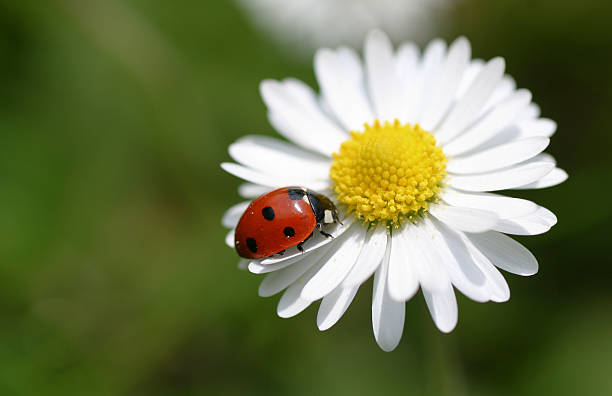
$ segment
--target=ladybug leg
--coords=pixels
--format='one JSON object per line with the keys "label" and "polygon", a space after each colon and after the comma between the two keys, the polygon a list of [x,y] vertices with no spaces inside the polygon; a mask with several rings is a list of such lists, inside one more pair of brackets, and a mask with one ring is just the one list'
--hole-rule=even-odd
{"label": "ladybug leg", "polygon": [[278,255],[283,256],[285,254],[286,250],[287,249],[283,250],[277,253]]}
{"label": "ladybug leg", "polygon": [[310,239],[313,235],[313,233],[311,233],[308,237],[301,242],[296,245],[296,247],[301,253],[305,253],[304,252],[303,244]]}
{"label": "ladybug leg", "polygon": [[322,225],[318,223],[317,228],[320,234],[324,235],[327,238],[334,238],[334,236],[329,233],[326,232],[322,230]]}
{"label": "ladybug leg", "polygon": [[330,234],[322,230],[319,230],[319,232],[327,238],[334,238],[333,235]]}

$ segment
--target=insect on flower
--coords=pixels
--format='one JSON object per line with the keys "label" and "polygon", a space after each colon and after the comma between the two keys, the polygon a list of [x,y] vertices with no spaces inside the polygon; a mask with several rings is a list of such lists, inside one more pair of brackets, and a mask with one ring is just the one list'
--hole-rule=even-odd
{"label": "insect on flower", "polygon": [[284,253],[286,249],[296,246],[299,251],[303,252],[303,244],[310,238],[316,230],[327,238],[333,237],[323,229],[328,225],[339,222],[337,209],[331,200],[325,196],[303,187],[284,187],[270,192],[257,198],[250,203],[241,217],[236,228],[235,237],[235,246],[239,256],[250,259],[259,259]]}

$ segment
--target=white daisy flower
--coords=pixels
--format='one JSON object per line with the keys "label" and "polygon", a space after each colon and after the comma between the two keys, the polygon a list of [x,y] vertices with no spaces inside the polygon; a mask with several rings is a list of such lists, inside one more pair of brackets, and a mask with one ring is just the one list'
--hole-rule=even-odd
{"label": "white daisy flower", "polygon": [[[349,306],[360,285],[374,274],[372,321],[376,341],[384,351],[394,350],[402,336],[405,304],[420,289],[437,328],[448,333],[456,326],[458,315],[454,288],[473,300],[502,302],[510,299],[509,287],[497,268],[523,276],[535,274],[539,266],[533,254],[507,235],[534,235],[546,232],[558,221],[552,212],[530,201],[496,194],[490,191],[543,188],[560,184],[568,176],[544,150],[557,125],[541,115],[528,90],[516,88],[514,80],[504,73],[504,59],[471,60],[469,40],[460,37],[448,47],[442,40],[433,40],[421,54],[413,43],[405,43],[395,52],[388,37],[380,31],[372,31],[365,40],[363,62],[351,48],[321,49],[316,54],[314,64],[320,95],[296,79],[262,81],[261,92],[272,126],[292,143],[261,136],[246,136],[230,146],[229,153],[237,163],[222,163],[222,169],[247,181],[238,192],[247,199],[282,186],[301,185],[329,196],[346,214],[333,239],[314,243],[305,253],[240,263],[254,273],[269,273],[259,287],[260,296],[269,296],[285,290],[278,305],[278,316],[289,317],[298,314],[313,302],[322,299],[317,316],[318,329],[325,330],[337,322]],[[248,202],[229,208],[222,221],[229,228],[235,227]],[[233,229],[226,242],[233,247]]]}
{"label": "white daisy flower", "polygon": [[248,16],[252,18],[258,27],[270,34],[272,38],[279,40],[292,50],[300,50],[304,52],[324,46],[348,45],[355,46],[360,45],[368,31],[374,28],[384,29],[393,39],[403,39],[410,36],[413,40],[429,36],[440,12],[451,0],[302,0],[298,1],[276,0],[236,0],[237,4],[246,11]]}

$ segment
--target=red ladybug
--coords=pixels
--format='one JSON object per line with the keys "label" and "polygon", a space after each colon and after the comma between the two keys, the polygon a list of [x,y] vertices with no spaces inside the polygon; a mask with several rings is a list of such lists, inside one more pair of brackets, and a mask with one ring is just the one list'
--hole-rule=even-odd
{"label": "red ladybug", "polygon": [[235,248],[240,256],[249,259],[259,259],[268,257],[278,253],[282,254],[286,249],[295,246],[302,252],[302,245],[313,233],[316,228],[327,237],[332,237],[321,229],[324,225],[339,222],[336,207],[330,199],[323,195],[302,187],[283,187],[275,190],[261,196],[252,201],[239,220],[235,233]]}

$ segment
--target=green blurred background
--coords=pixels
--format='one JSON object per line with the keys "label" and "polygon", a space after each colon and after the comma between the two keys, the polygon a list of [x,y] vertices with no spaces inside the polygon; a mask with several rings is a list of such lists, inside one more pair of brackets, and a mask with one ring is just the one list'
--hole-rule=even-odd
{"label": "green blurred background", "polygon": [[311,60],[295,57],[257,30],[230,1],[4,1],[0,3],[0,395],[349,395],[360,394],[468,395],[612,395],[612,278],[609,224],[612,219],[610,172],[612,77],[610,7],[606,1],[463,0],[451,9],[437,33],[448,41],[463,33],[471,39],[474,57],[505,56],[508,70],[521,87],[530,88],[544,115],[559,122],[550,150],[571,176],[562,186],[523,194],[556,212],[560,223],[544,236],[520,239],[542,263],[540,273],[528,279],[507,274],[513,297],[507,304],[479,304],[459,296],[460,322],[449,336],[436,331],[420,294],[409,303],[403,340],[393,353],[383,353],[374,342],[370,319],[371,283],[365,284],[342,321],[323,334],[315,328],[316,306],[287,321],[274,314],[278,297],[263,299],[256,296],[260,277],[236,269],[236,254],[224,245],[220,216],[229,205],[237,202],[237,179],[222,172],[218,164],[228,159],[226,145],[248,132],[274,135],[258,93],[258,82],[265,78],[299,77],[314,86]]}

